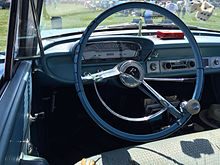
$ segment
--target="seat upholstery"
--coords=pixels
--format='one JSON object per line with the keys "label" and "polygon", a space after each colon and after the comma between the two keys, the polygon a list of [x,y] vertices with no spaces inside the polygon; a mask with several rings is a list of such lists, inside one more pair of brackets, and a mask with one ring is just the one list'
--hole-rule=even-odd
{"label": "seat upholstery", "polygon": [[[135,146],[120,149],[107,152],[88,158],[87,161],[92,160],[98,165],[127,165],[131,164],[133,165],[137,164],[144,165],[154,165],[165,164],[169,165],[178,164],[178,165],[189,164],[191,165],[196,164],[202,165],[203,164],[215,165],[220,164],[220,129],[213,130],[196,133],[170,138]],[[81,161],[75,164],[77,165],[81,165]]]}

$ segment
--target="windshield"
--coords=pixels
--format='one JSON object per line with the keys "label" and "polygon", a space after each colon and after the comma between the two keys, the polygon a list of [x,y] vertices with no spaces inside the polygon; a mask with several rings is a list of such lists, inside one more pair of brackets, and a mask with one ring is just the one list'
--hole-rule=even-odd
{"label": "windshield", "polygon": [[[122,3],[129,2],[135,0],[69,0],[45,0],[44,3],[41,18],[40,28],[42,37],[45,37],[66,33],[81,31],[86,28],[91,21],[102,12],[107,9],[111,7]],[[146,2],[150,2],[165,8],[174,13],[180,18],[188,25],[211,30],[219,31],[220,27],[219,20],[220,22],[220,2],[213,0],[209,0],[205,1],[201,0],[175,0],[171,1],[165,0],[158,0],[156,1],[144,1]],[[128,9],[115,14],[105,20],[105,21],[99,25],[103,27],[125,23],[133,24],[142,21],[143,25],[163,25],[172,24],[172,22],[163,16],[150,10],[136,9]]]}

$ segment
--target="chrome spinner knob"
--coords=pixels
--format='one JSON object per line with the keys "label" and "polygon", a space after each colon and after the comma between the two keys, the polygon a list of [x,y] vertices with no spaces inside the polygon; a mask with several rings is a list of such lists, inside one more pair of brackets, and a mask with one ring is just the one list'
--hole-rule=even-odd
{"label": "chrome spinner knob", "polygon": [[199,101],[195,100],[196,99],[192,99],[187,102],[182,102],[180,106],[181,108],[187,110],[191,115],[195,115],[195,114],[199,113],[200,109],[201,109]]}

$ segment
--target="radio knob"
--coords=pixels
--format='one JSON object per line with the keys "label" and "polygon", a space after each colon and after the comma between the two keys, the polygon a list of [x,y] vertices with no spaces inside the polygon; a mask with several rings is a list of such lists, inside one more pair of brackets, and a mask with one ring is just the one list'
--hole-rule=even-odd
{"label": "radio knob", "polygon": [[165,62],[163,66],[164,68],[165,69],[171,69],[171,67],[172,67],[170,62],[166,63]]}
{"label": "radio knob", "polygon": [[156,63],[151,63],[150,65],[150,69],[153,71],[154,71],[158,68],[157,67]]}
{"label": "radio knob", "polygon": [[219,60],[217,59],[215,59],[214,62],[215,65],[219,65]]}
{"label": "radio knob", "polygon": [[195,62],[193,61],[189,61],[188,64],[189,67],[191,68],[195,67]]}

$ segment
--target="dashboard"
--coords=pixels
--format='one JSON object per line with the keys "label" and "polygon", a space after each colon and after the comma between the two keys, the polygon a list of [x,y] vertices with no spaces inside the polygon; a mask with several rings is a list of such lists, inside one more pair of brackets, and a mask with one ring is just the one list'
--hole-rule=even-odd
{"label": "dashboard", "polygon": [[[135,60],[141,63],[145,69],[146,77],[173,77],[195,75],[196,66],[192,50],[186,39],[179,39],[163,40],[158,38],[154,35],[147,36],[115,35],[102,36],[96,36],[89,40],[84,50],[82,61],[82,74],[87,73],[95,73],[99,71],[110,69],[112,68],[120,62],[127,60]],[[70,39],[57,42],[52,42],[46,45],[45,55],[40,62],[42,67],[42,71],[49,77],[58,81],[58,82],[71,84],[74,83],[73,74],[74,74],[73,61],[73,57],[78,44],[79,44],[78,38],[70,40]],[[194,35],[199,45],[202,56],[205,73],[211,73],[220,72],[220,36],[209,35],[205,34],[208,36]]]}

